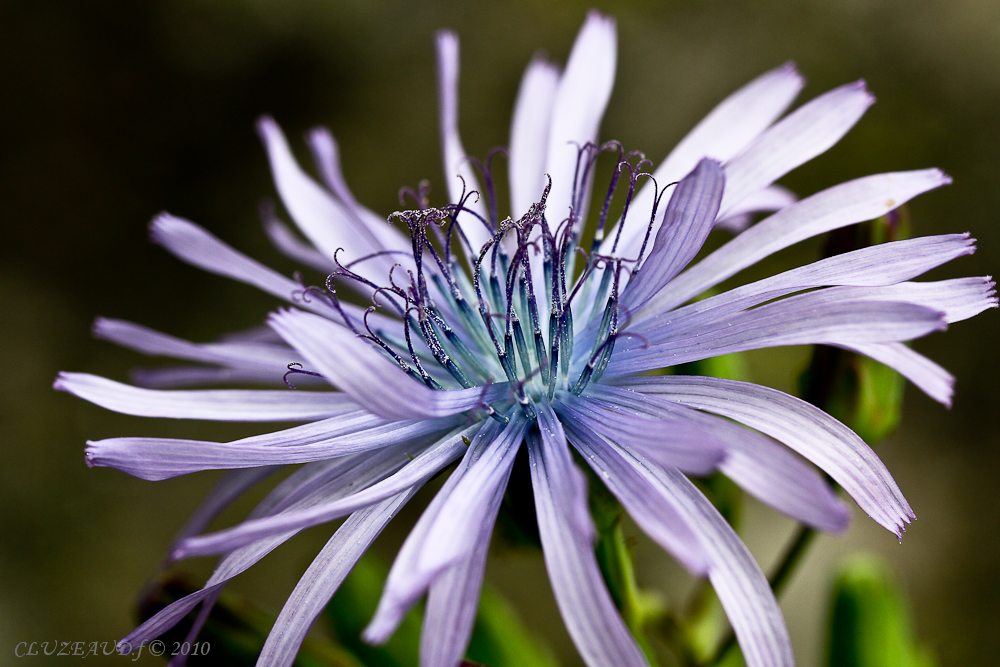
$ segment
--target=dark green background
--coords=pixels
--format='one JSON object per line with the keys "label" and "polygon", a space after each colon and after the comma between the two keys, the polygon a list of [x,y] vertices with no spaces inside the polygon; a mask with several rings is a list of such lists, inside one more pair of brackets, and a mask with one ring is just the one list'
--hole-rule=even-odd
{"label": "dark green background", "polygon": [[[347,176],[359,199],[385,215],[396,208],[395,190],[427,178],[440,185],[432,38],[437,28],[452,27],[462,35],[461,123],[466,149],[474,155],[506,142],[510,110],[520,72],[538,46],[562,62],[590,3],[528,1],[492,4],[297,0],[160,0],[0,2],[0,411],[3,464],[0,473],[0,664],[30,664],[12,657],[17,641],[101,641],[119,638],[132,628],[131,601],[155,568],[168,541],[214,478],[211,474],[153,484],[83,465],[84,440],[125,434],[230,439],[254,428],[155,422],[112,414],[49,388],[57,370],[89,371],[122,380],[145,359],[89,338],[89,324],[97,314],[133,320],[196,341],[258,322],[275,302],[249,288],[186,267],[146,241],[146,222],[161,209],[195,220],[225,240],[287,273],[295,268],[269,248],[255,216],[258,201],[275,195],[252,122],[261,112],[274,114],[304,157],[299,136],[314,124],[330,125],[342,145]],[[879,101],[840,145],[782,181],[801,194],[873,172],[938,166],[954,176],[954,185],[919,198],[912,206],[917,234],[969,231],[981,240],[980,252],[934,274],[940,277],[994,273],[1000,251],[1000,113],[1000,6],[993,0],[845,0],[600,3],[619,20],[619,74],[602,133],[659,160],[722,97],[766,69],[793,58],[810,81],[800,101],[864,76]],[[880,451],[920,518],[901,543],[861,515],[845,539],[823,538],[784,603],[800,665],[819,664],[829,567],[846,551],[862,548],[888,555],[914,603],[917,631],[946,665],[987,664],[1000,652],[1000,537],[998,502],[997,315],[992,311],[917,345],[958,376],[956,406],[950,411],[909,390],[903,428]],[[538,558],[506,552],[492,562],[489,573],[566,656],[574,656],[557,618]],[[329,530],[312,530],[233,586],[276,609]],[[802,350],[752,356],[755,379],[789,389],[805,358]],[[791,524],[753,507],[748,542],[766,565]],[[640,542],[641,579],[655,585],[678,579],[667,558]],[[814,258],[814,242],[774,260],[767,270]],[[389,555],[414,514],[410,511],[379,548]],[[205,574],[209,563],[196,561],[187,569]]]}

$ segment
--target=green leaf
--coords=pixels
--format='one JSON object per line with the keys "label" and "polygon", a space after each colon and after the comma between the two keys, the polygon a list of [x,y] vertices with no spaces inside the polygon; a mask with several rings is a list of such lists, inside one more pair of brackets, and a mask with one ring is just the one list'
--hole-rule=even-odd
{"label": "green leaf", "polygon": [[880,560],[872,556],[853,556],[844,564],[834,586],[827,667],[933,667],[935,661],[930,653],[916,644],[913,637],[909,610],[903,593],[888,567]]}

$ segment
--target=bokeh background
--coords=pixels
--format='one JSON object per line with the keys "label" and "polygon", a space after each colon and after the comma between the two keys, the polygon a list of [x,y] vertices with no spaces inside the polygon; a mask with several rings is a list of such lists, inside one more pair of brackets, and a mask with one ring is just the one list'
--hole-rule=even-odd
{"label": "bokeh background", "polygon": [[[114,415],[50,388],[58,370],[87,371],[125,380],[131,367],[156,363],[89,337],[95,315],[129,319],[187,339],[203,340],[259,322],[275,302],[249,288],[187,267],[147,241],[146,222],[161,209],[195,220],[238,248],[288,273],[296,268],[269,247],[255,214],[260,199],[276,196],[252,123],[260,113],[274,114],[305,158],[301,134],[316,123],[331,127],[341,143],[346,174],[358,198],[383,214],[397,209],[396,188],[427,178],[440,185],[432,36],[441,27],[453,27],[462,36],[461,125],[467,151],[478,156],[506,141],[510,110],[521,71],[538,46],[562,62],[591,4],[618,17],[619,75],[602,132],[659,160],[722,97],[765,70],[792,58],[809,80],[800,102],[842,83],[865,77],[879,101],[840,145],[781,181],[801,195],[871,172],[938,166],[954,176],[954,185],[918,198],[911,207],[917,234],[969,231],[981,241],[979,253],[936,272],[934,277],[993,274],[1000,254],[1000,5],[994,0],[675,0],[640,2],[385,2],[362,0],[11,0],[0,2],[0,481],[0,664],[31,664],[12,655],[17,641],[102,641],[120,638],[133,627],[133,600],[155,570],[171,536],[215,478],[210,473],[152,484],[83,464],[84,440],[122,434],[231,439],[253,431],[244,427],[149,421]],[[913,604],[917,634],[945,665],[985,664],[1000,653],[1000,543],[997,312],[990,312],[916,345],[958,376],[956,405],[949,411],[909,388],[903,427],[879,450],[920,517],[901,543],[859,513],[845,537],[822,537],[782,601],[800,665],[821,665],[830,573],[842,555],[860,549],[888,557]],[[577,660],[558,619],[538,554],[500,550],[487,572],[569,665]],[[277,610],[329,530],[322,527],[306,533],[233,584],[239,592]],[[746,539],[766,568],[793,527],[764,509],[750,507]],[[755,379],[790,390],[807,357],[804,349],[750,357]],[[642,541],[637,548],[641,582],[656,586],[676,580],[676,565]],[[767,270],[808,262],[819,250],[816,241],[779,256]],[[377,547],[390,558],[413,511]],[[207,560],[184,567],[201,576],[210,569]]]}

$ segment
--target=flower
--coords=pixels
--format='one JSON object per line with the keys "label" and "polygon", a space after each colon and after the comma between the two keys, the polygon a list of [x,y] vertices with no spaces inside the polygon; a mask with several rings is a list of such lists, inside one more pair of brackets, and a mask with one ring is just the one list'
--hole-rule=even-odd
{"label": "flower", "polygon": [[[170,557],[224,554],[205,587],[167,607],[122,640],[129,647],[157,637],[202,602],[208,610],[225,584],[305,527],[347,516],[296,586],[269,636],[258,664],[290,665],[309,627],[370,543],[424,482],[457,460],[457,467],[422,515],[397,556],[365,638],[376,643],[388,638],[411,606],[427,595],[420,663],[452,667],[462,659],[472,629],[490,536],[518,450],[527,447],[541,542],[556,601],[580,653],[589,665],[643,665],[646,660],[615,608],[595,561],[585,478],[569,452],[574,447],[645,532],[693,572],[710,578],[751,667],[794,663],[782,616],[767,581],[733,530],[687,477],[720,470],[751,494],[811,527],[843,531],[848,510],[807,459],[827,473],[876,521],[898,536],[914,515],[883,463],[856,434],[818,408],[774,389],[732,380],[647,372],[737,351],[773,346],[823,343],[864,354],[895,369],[945,405],[952,395],[949,374],[902,343],[997,305],[989,277],[918,283],[909,280],[975,248],[966,233],[897,241],[848,252],[699,300],[691,300],[769,254],[811,236],[877,217],[950,180],[935,169],[866,176],[797,201],[773,182],[837,142],[873,102],[862,81],[833,90],[781,118],[803,84],[792,64],[767,72],[725,100],[647,177],[644,158],[613,143],[595,145],[615,71],[616,32],[613,20],[591,12],[563,71],[539,57],[528,66],[517,97],[509,152],[512,217],[499,221],[488,160],[481,166],[485,189],[462,148],[457,125],[458,42],[451,32],[437,36],[442,142],[450,205],[431,208],[423,190],[410,192],[416,208],[391,215],[392,226],[354,200],[341,175],[336,143],[324,129],[308,135],[323,187],[300,170],[279,127],[268,118],[258,124],[282,201],[308,244],[265,209],[267,232],[284,253],[329,275],[325,289],[305,286],[256,263],[190,222],[163,213],[152,222],[153,239],[193,265],[252,284],[294,305],[269,317],[269,328],[207,344],[189,343],[133,324],[100,318],[95,334],[143,352],[206,364],[143,373],[139,388],[80,373],[62,373],[54,386],[110,409],[143,416],[244,421],[296,421],[304,424],[227,443],[133,437],[88,442],[86,462],[154,480],[209,469],[232,469],[181,532]],[[244,522],[216,533],[198,535],[229,502],[281,466],[305,463],[276,486]],[[597,154],[617,151],[618,161],[590,246],[582,246]],[[283,379],[336,391],[164,389],[227,382],[275,382]],[[691,264],[716,224],[744,230],[704,259]],[[608,203],[616,189],[628,190],[621,219],[606,230]],[[374,299],[368,310],[339,298],[344,287]],[[747,214],[778,211],[748,228]]]}

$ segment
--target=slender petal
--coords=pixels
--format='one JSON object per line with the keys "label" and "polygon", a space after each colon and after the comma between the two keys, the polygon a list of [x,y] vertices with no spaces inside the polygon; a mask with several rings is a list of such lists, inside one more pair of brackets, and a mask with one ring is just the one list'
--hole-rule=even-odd
{"label": "slender petal", "polygon": [[375,504],[408,488],[421,486],[428,479],[460,457],[466,450],[462,439],[469,430],[454,433],[429,447],[416,446],[404,454],[412,459],[392,475],[352,494],[298,509],[245,522],[235,527],[185,540],[178,550],[187,556],[213,554],[290,530],[298,530],[342,517],[358,509]]}
{"label": "slender petal", "polygon": [[436,36],[439,116],[445,178],[451,203],[456,204],[460,202],[463,195],[475,191],[481,193],[465,199],[465,206],[470,212],[460,213],[457,219],[471,246],[473,253],[478,253],[479,249],[493,236],[486,223],[486,209],[476,175],[461,142],[458,125],[459,40],[455,33],[441,30]]}
{"label": "slender petal", "polygon": [[353,513],[338,529],[306,570],[289,597],[270,632],[257,662],[258,667],[288,667],[293,664],[299,648],[309,629],[356,563],[388,523],[418,489],[414,487],[376,504]]}
{"label": "slender petal", "polygon": [[[789,450],[765,436],[727,420],[694,410],[659,397],[604,384],[590,384],[584,396],[621,410],[629,409],[663,418],[693,422],[705,436],[724,445],[726,455],[719,464],[719,469],[742,488],[769,506],[817,529],[838,532],[844,531],[851,517],[845,505],[813,467],[805,463]],[[636,442],[630,439],[623,442],[633,451],[658,464],[657,457],[650,450],[635,446]]]}
{"label": "slender petal", "polygon": [[[572,519],[577,513],[587,513],[586,486],[581,473],[572,462],[565,440],[557,440],[550,431],[542,430],[540,436],[530,432],[527,440],[533,491],[544,558],[556,601],[567,628],[584,662],[591,667],[647,665],[647,661],[622,620],[603,581],[593,550],[593,533],[583,534]],[[574,486],[568,498],[562,480],[574,480]]]}
{"label": "slender petal", "polygon": [[57,377],[53,388],[66,391],[111,410],[138,416],[232,421],[290,421],[326,418],[341,414],[354,407],[347,395],[333,392],[313,392],[281,390],[156,390],[134,387],[89,374],[63,372]]}
{"label": "slender petal", "polygon": [[801,400],[776,390],[748,383],[705,377],[684,376],[632,378],[615,384],[645,393],[658,394],[689,407],[715,413],[744,424],[773,437],[801,454],[825,471],[852,496],[861,508],[878,523],[900,537],[905,527],[915,516],[889,472],[871,449],[851,430],[821,410]]}
{"label": "slender petal", "polygon": [[479,526],[477,535],[468,537],[473,547],[466,557],[446,569],[429,584],[420,647],[420,667],[456,667],[461,661],[468,647],[477,613],[491,536],[503,494],[503,488],[497,488],[486,511],[486,520]]}
{"label": "slender petal", "polygon": [[[729,96],[707,115],[674,149],[655,171],[654,178],[660,187],[680,179],[692,169],[705,156],[724,162],[732,158],[769,126],[787,109],[804,85],[804,81],[793,64],[789,62],[760,76]],[[623,229],[618,251],[625,257],[637,255],[645,230],[645,225],[633,223]],[[655,196],[654,187],[651,182],[640,190],[633,202],[634,211],[650,211]],[[610,253],[615,235],[612,231],[601,246],[602,253]],[[653,234],[657,233],[659,227],[654,227]]]}
{"label": "slender petal", "polygon": [[749,195],[771,184],[785,174],[829,149],[855,124],[874,101],[863,80],[830,91],[799,108],[763,133],[739,155],[726,164],[727,187],[721,208],[723,215]]}
{"label": "slender petal", "polygon": [[339,149],[333,135],[325,128],[319,127],[310,131],[307,136],[307,142],[324,183],[357,220],[361,224],[372,233],[384,249],[404,252],[393,257],[406,260],[410,246],[409,241],[398,229],[387,223],[386,219],[363,206],[356,200],[348,187],[340,166]]}
{"label": "slender petal", "polygon": [[911,303],[931,308],[943,313],[945,322],[951,323],[968,319],[988,309],[997,307],[997,300],[995,294],[995,283],[988,277],[970,277],[932,282],[905,282],[878,288],[842,287],[829,290],[831,298],[838,298],[846,300],[861,298],[876,301],[895,301]]}
{"label": "slender petal", "polygon": [[[333,258],[339,249],[344,249],[347,261],[353,261],[382,251],[386,249],[363,221],[356,219],[345,206],[333,197],[301,170],[294,157],[282,132],[272,118],[264,117],[258,123],[258,130],[267,150],[276,187],[286,208],[301,231],[327,258]],[[388,257],[382,257],[372,261],[372,268],[379,267],[379,274],[390,269],[394,261]]]}
{"label": "slender petal", "polygon": [[813,236],[854,223],[877,218],[922,193],[949,183],[951,179],[937,169],[881,174],[858,179],[835,186],[791,205],[750,228],[677,277],[648,304],[640,316],[649,317],[682,303],[769,255]]}
{"label": "slender petal", "polygon": [[746,350],[789,345],[879,343],[909,340],[947,327],[941,311],[909,303],[890,301],[824,299],[823,290],[791,297],[751,310],[730,315],[661,343],[649,344],[640,339],[625,341],[628,349],[612,359],[608,368],[608,375],[631,374]]}
{"label": "slender petal", "polygon": [[530,206],[539,200],[545,184],[544,176],[552,107],[559,81],[559,72],[557,67],[542,56],[536,56],[531,62],[522,77],[513,113],[509,153],[509,182],[511,194],[512,217],[516,218],[527,212]]}
{"label": "slender petal", "polygon": [[[184,261],[207,271],[249,284],[286,301],[296,303],[307,309],[342,322],[342,318],[336,310],[316,300],[307,301],[300,298],[302,286],[235,250],[192,222],[162,212],[150,224],[150,234],[153,240]],[[359,308],[345,303],[344,309],[353,317],[360,317]]]}
{"label": "slender petal", "polygon": [[160,438],[130,437],[114,438],[88,442],[86,454],[88,465],[114,468],[146,480],[160,480],[204,470],[295,464],[325,459],[377,449],[407,441],[419,442],[423,438],[442,432],[455,425],[460,417],[410,422],[392,422],[365,429],[339,429],[348,432],[311,443],[299,445],[280,445],[239,442],[226,443]]}
{"label": "slender petal", "polygon": [[[617,36],[615,20],[592,10],[577,37],[558,86],[553,104],[545,171],[552,177],[552,187],[547,202],[549,223],[555,225],[568,216],[572,199],[579,149],[586,143],[596,141],[601,120],[611,95],[616,67]],[[590,184],[580,183],[576,186],[586,191]],[[587,202],[584,196],[582,210],[586,210]]]}
{"label": "slender petal", "polygon": [[617,457],[648,483],[661,499],[671,504],[697,534],[709,562],[709,578],[732,625],[748,667],[791,667],[794,663],[790,640],[779,608],[766,579],[752,556],[726,521],[690,480],[676,470],[662,469],[625,450],[620,449],[588,447],[585,442],[581,448],[585,458],[601,477],[624,475],[622,466],[611,460]]}
{"label": "slender petal", "polygon": [[673,192],[665,211],[662,222],[649,255],[638,270],[635,279],[624,289],[621,299],[622,307],[631,310],[637,310],[658,292],[682,270],[686,267],[702,247],[715,222],[723,194],[725,179],[720,163],[706,158],[698,163],[697,167],[679,183]]}
{"label": "slender petal", "polygon": [[[365,485],[378,478],[397,465],[396,457],[375,456],[351,457],[309,465],[299,470],[276,487],[255,509],[250,516],[255,517],[342,495],[356,484]],[[211,597],[232,578],[245,571],[298,532],[292,531],[283,534],[269,537],[230,552],[219,563],[203,589],[172,603],[142,624],[120,642],[119,646],[137,647],[154,639],[171,628],[201,602]],[[183,558],[183,553],[174,552],[174,559]]]}
{"label": "slender petal", "polygon": [[[201,532],[225,509],[234,501],[259,482],[281,469],[281,466],[269,466],[265,467],[240,469],[230,471],[216,483],[175,536],[167,551],[170,555],[182,541]],[[169,556],[163,566],[170,566],[174,561]]]}
{"label": "slender petal", "polygon": [[683,516],[670,504],[665,502],[651,485],[643,478],[635,473],[616,456],[604,456],[600,458],[601,466],[597,466],[597,454],[592,452],[616,446],[594,431],[576,421],[568,420],[566,424],[566,431],[572,443],[601,477],[602,481],[619,500],[632,518],[647,535],[675,557],[692,573],[698,575],[708,574],[709,560],[696,533]]}
{"label": "slender petal", "polygon": [[647,320],[631,329],[652,342],[660,342],[732,313],[738,312],[795,292],[826,286],[846,286],[869,287],[893,285],[920,275],[933,268],[974,251],[974,240],[963,234],[955,234],[904,240],[872,246],[834,256],[751,283],[661,314],[654,320]]}
{"label": "slender petal", "polygon": [[295,352],[287,346],[268,343],[246,342],[228,342],[197,344],[159,332],[137,324],[120,320],[100,318],[94,321],[93,330],[94,336],[151,356],[164,356],[208,363],[238,366],[245,370],[247,367],[270,371],[274,376],[275,381],[280,381],[290,360],[295,357]]}
{"label": "slender petal", "polygon": [[336,265],[332,260],[296,235],[284,222],[279,219],[273,209],[268,206],[262,206],[261,218],[264,229],[273,245],[288,258],[322,273],[329,274],[334,272]]}
{"label": "slender petal", "polygon": [[446,502],[459,483],[500,432],[500,427],[494,420],[486,420],[479,428],[468,447],[467,452],[410,531],[391,568],[374,616],[362,636],[365,641],[375,644],[384,643],[395,630],[408,611],[425,591],[430,581],[418,572],[419,562],[428,534],[435,524]]}
{"label": "slender petal", "polygon": [[559,396],[558,410],[568,421],[577,422],[611,440],[625,442],[659,464],[668,467],[675,467],[697,475],[709,475],[717,469],[726,456],[725,443],[692,421],[679,418],[676,414],[665,418],[660,414],[656,418],[636,412],[616,403],[603,405],[563,392]]}
{"label": "slender petal", "polygon": [[291,345],[302,352],[311,365],[319,370],[331,382],[363,407],[384,418],[394,420],[445,416],[479,408],[489,403],[506,397],[509,391],[506,382],[488,387],[446,391],[435,391],[414,381],[374,347],[346,328],[319,317],[295,310],[285,310],[271,315],[269,323]]}
{"label": "slender petal", "polygon": [[908,379],[928,395],[948,407],[951,405],[955,379],[949,372],[934,362],[901,343],[867,343],[869,344],[838,345],[843,348],[869,357],[892,368]]}

